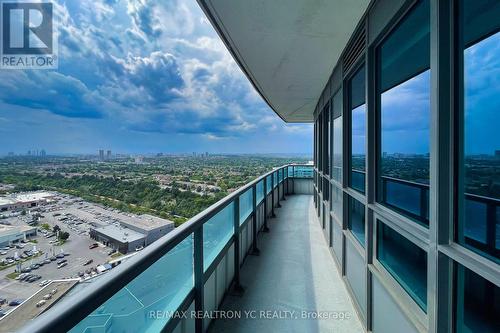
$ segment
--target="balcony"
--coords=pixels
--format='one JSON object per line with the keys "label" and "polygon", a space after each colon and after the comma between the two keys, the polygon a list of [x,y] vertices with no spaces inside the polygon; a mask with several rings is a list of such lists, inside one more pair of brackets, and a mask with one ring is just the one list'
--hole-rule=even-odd
{"label": "balcony", "polygon": [[[174,332],[222,332],[289,331],[291,327],[300,327],[309,332],[339,329],[344,332],[359,332],[362,328],[328,249],[315,213],[312,192],[313,167],[308,165],[288,165],[276,169],[262,176],[210,207],[170,233],[89,285],[71,292],[50,309],[29,323],[22,331],[27,332],[69,331],[74,332],[155,332],[159,331]],[[250,317],[244,320],[223,319],[221,313]],[[293,320],[266,319],[278,315],[293,315]],[[319,313],[330,317],[326,320],[318,320]]]}

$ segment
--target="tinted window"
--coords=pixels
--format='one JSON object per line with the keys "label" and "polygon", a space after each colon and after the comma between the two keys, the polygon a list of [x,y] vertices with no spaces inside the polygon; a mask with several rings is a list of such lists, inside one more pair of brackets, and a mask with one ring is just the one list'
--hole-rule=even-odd
{"label": "tinted window", "polygon": [[352,233],[362,246],[364,247],[365,243],[365,208],[363,204],[350,196],[349,198],[348,204],[349,208],[349,212],[348,227]]}
{"label": "tinted window", "polygon": [[381,124],[379,178],[379,201],[407,216],[423,224],[428,226],[429,157],[430,67],[430,10],[429,1],[420,1],[385,40],[378,49],[378,94]]}
{"label": "tinted window", "polygon": [[365,69],[363,65],[349,82],[349,98],[350,120],[351,125],[350,132],[351,136],[350,149],[351,158],[350,163],[351,173],[350,175],[349,186],[363,194],[365,191],[365,177],[366,137],[366,116],[365,93]]}
{"label": "tinted window", "polygon": [[499,133],[500,111],[500,1],[465,0],[460,2],[461,18],[461,55],[463,66],[463,95],[462,120],[463,140],[462,155],[459,162],[463,169],[463,176],[459,201],[460,213],[458,227],[458,242],[483,255],[500,263],[500,137]]}
{"label": "tinted window", "polygon": [[333,127],[332,168],[332,178],[340,183],[342,180],[342,127],[342,92],[338,91],[334,96],[332,100]]}
{"label": "tinted window", "polygon": [[426,311],[427,289],[427,253],[394,230],[378,220],[377,229],[377,259],[408,293],[424,311]]}
{"label": "tinted window", "polygon": [[456,332],[461,333],[477,332],[486,333],[495,333],[499,332],[500,326],[500,288],[483,278],[477,274],[461,265],[457,264],[456,275],[456,303],[455,314]]}

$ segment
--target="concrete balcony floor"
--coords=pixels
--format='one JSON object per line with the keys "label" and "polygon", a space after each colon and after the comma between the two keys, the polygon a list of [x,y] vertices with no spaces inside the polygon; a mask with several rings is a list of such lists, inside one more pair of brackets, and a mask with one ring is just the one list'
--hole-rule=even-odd
{"label": "concrete balcony floor", "polygon": [[[340,332],[344,333],[355,332],[363,332],[362,325],[352,304],[339,272],[330,253],[314,209],[313,195],[291,195],[281,202],[282,208],[275,209],[277,218],[269,220],[270,233],[262,233],[258,239],[258,246],[261,252],[260,256],[248,256],[241,270],[241,283],[245,289],[243,296],[228,295],[223,302],[221,310],[236,310],[242,312],[242,319],[216,319],[209,331],[214,333],[257,332]],[[294,319],[272,319],[260,318],[260,311],[269,311],[271,315],[278,314],[292,316]],[[302,319],[302,311],[309,313],[320,313],[329,315],[331,319]],[[244,311],[256,311],[257,319],[245,318]],[[334,319],[335,315],[348,314],[348,319]]]}

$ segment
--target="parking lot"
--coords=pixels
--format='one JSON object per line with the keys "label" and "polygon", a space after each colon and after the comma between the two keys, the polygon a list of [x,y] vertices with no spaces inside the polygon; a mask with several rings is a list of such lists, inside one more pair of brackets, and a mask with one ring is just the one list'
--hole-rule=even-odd
{"label": "parking lot", "polygon": [[[13,274],[17,265],[0,270],[0,298],[9,301],[15,299],[25,300],[41,289],[40,282],[47,280],[56,280],[74,278],[86,278],[97,275],[96,267],[111,260],[111,249],[100,244],[95,248],[91,249],[88,247],[96,242],[89,238],[89,227],[113,223],[120,219],[120,212],[108,209],[83,201],[79,199],[61,195],[58,202],[43,207],[39,211],[39,220],[37,226],[37,236],[29,239],[28,243],[20,243],[20,248],[13,248],[5,249],[0,256],[0,261],[8,257],[19,257],[29,251],[33,253],[39,252],[37,257],[32,256],[23,260],[22,265],[23,270],[37,264],[44,264],[23,275],[41,276],[36,280],[31,282],[16,280]],[[25,215],[12,216],[2,220],[13,226],[25,225],[32,219],[33,215],[29,213]],[[52,229],[56,224],[61,230],[69,233],[69,238],[64,244],[60,245],[55,236],[48,238],[46,237],[52,233]],[[5,304],[0,306],[0,311],[7,313],[14,308]],[[50,230],[45,230],[42,226],[47,224]],[[64,265],[57,265],[62,261],[66,261]]]}

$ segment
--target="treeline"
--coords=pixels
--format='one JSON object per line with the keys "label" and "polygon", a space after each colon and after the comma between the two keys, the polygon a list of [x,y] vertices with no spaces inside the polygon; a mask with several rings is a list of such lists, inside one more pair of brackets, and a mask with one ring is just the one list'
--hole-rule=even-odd
{"label": "treeline", "polygon": [[154,181],[143,180],[134,182],[121,180],[111,177],[103,177],[88,175],[68,178],[56,173],[52,175],[41,175],[33,173],[17,173],[0,174],[0,183],[16,184],[16,191],[51,190],[55,190],[81,197],[86,200],[99,203],[126,211],[137,213],[147,213],[170,219],[179,224],[203,210],[226,195],[223,191],[213,196],[202,196],[186,191],[180,191],[176,188],[168,189],[163,189]]}

